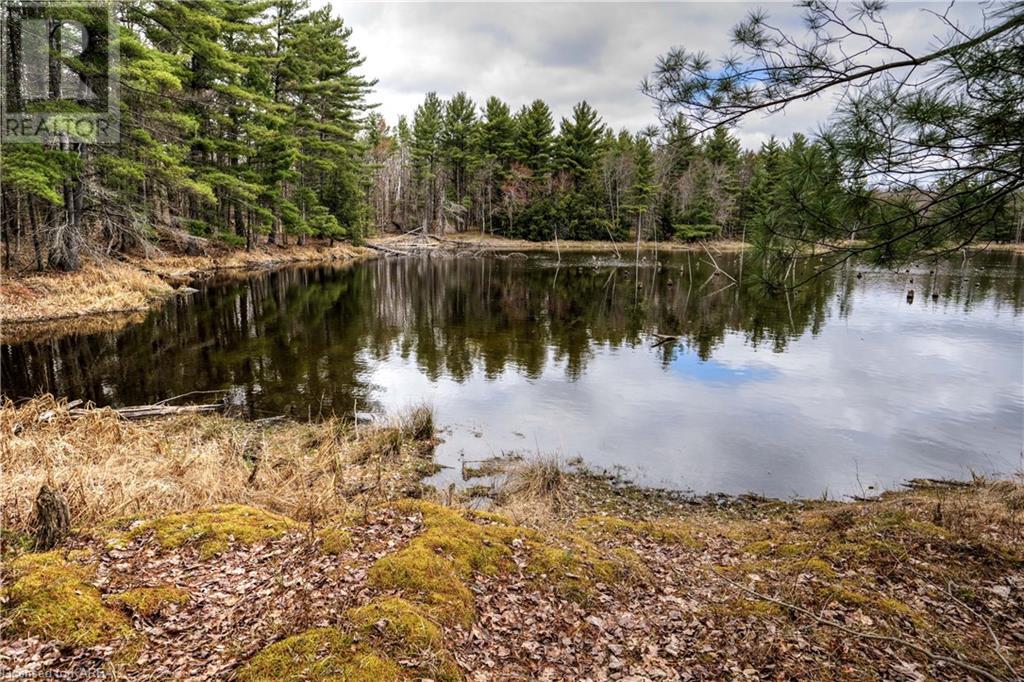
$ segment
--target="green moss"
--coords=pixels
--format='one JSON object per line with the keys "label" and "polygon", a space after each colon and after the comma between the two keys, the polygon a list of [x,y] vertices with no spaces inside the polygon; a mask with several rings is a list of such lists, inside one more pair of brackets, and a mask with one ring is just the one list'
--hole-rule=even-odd
{"label": "green moss", "polygon": [[321,548],[324,553],[337,556],[349,548],[352,544],[352,538],[350,533],[346,530],[339,528],[326,528],[317,532],[317,536],[321,542]]}
{"label": "green moss", "polygon": [[874,604],[880,611],[891,614],[911,617],[915,615],[914,610],[902,601],[889,597],[883,597],[875,600]]}
{"label": "green moss", "polygon": [[515,525],[506,517],[495,513],[482,510],[467,510],[465,514],[467,519],[481,521],[504,526],[511,526]]}
{"label": "green moss", "polygon": [[918,615],[913,609],[903,602],[891,597],[871,595],[852,589],[843,585],[829,585],[824,591],[826,597],[847,606],[873,610],[883,615],[905,616],[918,621]]}
{"label": "green moss", "polygon": [[168,515],[144,522],[129,532],[132,537],[151,531],[159,544],[165,548],[176,548],[188,544],[198,544],[201,558],[209,558],[227,550],[231,543],[248,544],[283,534],[297,524],[285,517],[242,505],[222,505],[209,510]]}
{"label": "green moss", "polygon": [[833,600],[845,606],[858,607],[868,606],[872,601],[870,597],[864,594],[839,585],[830,585],[823,590],[827,599]]}
{"label": "green moss", "polygon": [[132,589],[118,594],[110,595],[106,598],[108,604],[122,607],[140,616],[148,617],[160,612],[167,604],[185,604],[188,600],[190,595],[187,591],[171,586],[162,586],[160,587],[145,587]]}
{"label": "green moss", "polygon": [[833,577],[835,573],[831,565],[826,561],[818,557],[808,557],[810,558],[793,559],[787,563],[787,572],[792,573],[812,573],[822,577]]}
{"label": "green moss", "polygon": [[364,606],[348,610],[346,617],[358,631],[361,637],[374,643],[375,647],[403,659],[413,658],[421,662],[418,672],[422,678],[449,681],[461,679],[461,674],[451,655],[444,648],[442,632],[438,626],[427,618],[419,607],[402,598],[392,597],[377,599]]}
{"label": "green moss", "polygon": [[649,578],[649,573],[638,555],[630,548],[620,547],[605,552],[592,543],[578,536],[567,536],[563,541],[564,547],[538,542],[530,542],[531,558],[527,570],[537,579],[554,586],[557,591],[578,602],[586,602],[598,582],[611,586],[619,586],[641,582]]}
{"label": "green moss", "polygon": [[403,679],[402,670],[394,661],[376,654],[364,645],[355,643],[351,636],[335,628],[319,628],[306,631],[268,646],[255,656],[238,671],[237,679],[243,682],[290,682],[294,681],[327,682],[384,682]]}
{"label": "green moss", "polygon": [[946,539],[951,534],[947,530],[933,523],[914,518],[909,512],[897,510],[891,510],[878,514],[873,520],[873,524],[876,528],[889,529],[906,532],[914,535],[921,536],[927,539]]}
{"label": "green moss", "polygon": [[442,636],[439,627],[428,620],[418,608],[404,599],[393,597],[375,600],[364,606],[352,609],[346,613],[346,617],[365,633],[374,633],[382,635],[389,643],[413,651],[436,650],[442,647]]}
{"label": "green moss", "polygon": [[5,592],[12,631],[20,634],[37,636],[48,640],[55,640],[71,645],[90,646],[117,638],[130,636],[132,631],[126,619],[118,612],[104,606],[99,590],[87,582],[93,575],[92,567],[69,563],[59,550],[45,553],[26,554],[10,563],[12,582]]}
{"label": "green moss", "polygon": [[585,534],[596,539],[614,541],[626,533],[639,538],[648,538],[665,545],[675,544],[698,547],[702,544],[697,540],[695,530],[687,523],[677,520],[635,521],[609,516],[590,516],[579,519],[575,526]]}
{"label": "green moss", "polygon": [[759,556],[768,555],[772,553],[775,544],[770,541],[764,540],[748,543],[742,550],[746,553]]}
{"label": "green moss", "polygon": [[398,504],[404,512],[419,512],[423,515],[424,530],[399,552],[381,559],[370,568],[370,579],[379,587],[398,591],[411,600],[424,605],[429,615],[444,623],[470,624],[475,616],[472,594],[464,582],[475,573],[494,574],[511,565],[511,541],[529,534],[527,530],[499,524],[482,525],[473,522],[455,510],[423,501],[404,501]]}
{"label": "green moss", "polygon": [[[402,511],[422,513],[425,530],[398,553],[380,559],[370,570],[370,578],[379,588],[398,591],[405,599],[423,606],[425,615],[443,624],[470,624],[475,617],[474,598],[465,581],[475,574],[491,575],[516,568],[512,560],[512,544],[518,541],[530,557],[526,571],[536,579],[579,601],[585,601],[598,582],[613,586],[645,580],[649,574],[640,557],[629,548],[617,548],[607,552],[581,536],[566,535],[556,544],[543,540],[535,531],[513,525],[502,517],[479,512],[463,512],[422,501],[407,501],[399,504]],[[475,518],[486,523],[474,523]]]}

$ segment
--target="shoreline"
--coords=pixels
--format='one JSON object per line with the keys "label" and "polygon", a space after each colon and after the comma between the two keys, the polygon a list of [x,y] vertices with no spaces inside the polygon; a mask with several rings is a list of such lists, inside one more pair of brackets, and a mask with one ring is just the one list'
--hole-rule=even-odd
{"label": "shoreline", "polygon": [[[280,247],[264,244],[249,253],[243,250],[221,250],[210,255],[190,256],[168,253],[149,258],[134,255],[121,261],[91,262],[75,273],[29,272],[13,276],[5,271],[0,279],[0,320],[3,342],[15,343],[39,337],[61,337],[69,334],[114,331],[141,320],[145,314],[174,296],[193,280],[223,272],[271,270],[293,265],[350,262],[397,254],[396,249],[416,247],[415,255],[427,252],[450,253],[473,251],[506,252],[533,251],[556,251],[555,242],[531,242],[471,233],[421,239],[398,235],[384,235],[368,239],[365,246],[313,244]],[[636,246],[609,242],[560,242],[557,249],[568,252],[627,250]],[[643,242],[640,250],[701,251],[704,247],[693,243],[665,243]],[[714,251],[738,251],[749,246],[736,241],[714,241],[707,244]]]}
{"label": "shoreline", "polygon": [[252,251],[222,251],[210,255],[192,256],[165,254],[149,258],[134,256],[121,261],[93,262],[72,273],[34,272],[11,276],[5,272],[0,283],[0,321],[3,325],[3,340],[30,338],[35,335],[74,333],[77,321],[87,332],[121,328],[175,295],[195,279],[224,272],[252,270],[269,270],[307,263],[351,262],[376,256],[372,250],[341,243],[333,246],[315,245],[278,247],[264,245]]}
{"label": "shoreline", "polygon": [[[702,679],[896,677],[909,666],[933,678],[1010,679],[1024,661],[1024,641],[1014,634],[1024,609],[1024,558],[1019,543],[1019,510],[1024,507],[1024,483],[1012,480],[928,484],[861,502],[787,501],[753,498],[733,504],[688,504],[641,489],[621,488],[605,477],[560,469],[547,459],[512,463],[487,512],[419,483],[434,469],[435,424],[424,407],[370,426],[282,421],[246,422],[218,415],[194,414],[125,421],[108,409],[80,409],[48,397],[0,408],[0,428],[14,435],[4,453],[4,602],[8,609],[0,665],[17,672],[66,672],[88,668],[116,677],[133,677],[157,669],[167,676],[197,679],[273,680],[315,676],[317,664],[373,670],[373,679],[497,679],[654,676],[685,669]],[[44,482],[63,494],[72,513],[73,532],[50,551],[32,550],[32,502]]]}
{"label": "shoreline", "polygon": [[[506,238],[474,232],[448,234],[442,237],[434,235],[423,236],[413,235],[384,235],[369,239],[367,244],[373,247],[382,247],[399,250],[405,248],[412,249],[414,253],[435,251],[448,253],[469,252],[495,252],[502,253],[522,251],[569,252],[609,252],[636,253],[637,242],[587,241],[533,241]],[[640,251],[645,253],[653,251],[703,252],[705,247],[714,252],[736,252],[748,249],[752,245],[736,240],[720,239],[703,242],[682,242],[668,241],[664,242],[644,241],[639,244]]]}
{"label": "shoreline", "polygon": [[[164,253],[153,257],[133,256],[120,261],[92,262],[73,273],[42,272],[4,273],[0,279],[0,322],[4,342],[15,343],[39,337],[60,337],[68,334],[112,331],[141,320],[147,313],[182,291],[191,281],[218,273],[269,270],[303,264],[349,263],[378,257],[422,255],[426,254],[465,255],[500,254],[500,258],[526,252],[620,252],[624,257],[636,251],[637,243],[600,241],[553,241],[533,242],[468,232],[442,236],[382,235],[368,239],[364,246],[315,244],[285,246],[261,245],[252,251],[221,249],[209,255],[191,256]],[[646,253],[654,251],[734,253],[751,248],[750,244],[731,239],[703,242],[640,242],[640,250]],[[1024,244],[988,244],[971,252],[991,251],[1024,253]]]}

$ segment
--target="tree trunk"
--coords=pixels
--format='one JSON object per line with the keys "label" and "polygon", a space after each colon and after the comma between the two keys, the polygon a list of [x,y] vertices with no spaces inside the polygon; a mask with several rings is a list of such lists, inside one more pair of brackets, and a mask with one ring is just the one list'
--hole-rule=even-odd
{"label": "tree trunk", "polygon": [[61,542],[70,532],[70,514],[67,501],[61,493],[45,483],[39,490],[35,503],[34,540],[36,550],[50,550]]}
{"label": "tree trunk", "polygon": [[37,269],[40,273],[43,269],[43,261],[41,249],[41,243],[37,218],[35,208],[34,201],[30,195],[28,205],[28,211],[30,226],[32,233],[33,246]]}

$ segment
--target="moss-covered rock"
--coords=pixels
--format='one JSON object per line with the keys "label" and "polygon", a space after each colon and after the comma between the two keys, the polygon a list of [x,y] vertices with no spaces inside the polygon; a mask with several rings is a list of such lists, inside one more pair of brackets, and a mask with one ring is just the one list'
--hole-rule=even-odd
{"label": "moss-covered rock", "polygon": [[387,682],[405,678],[402,669],[392,660],[375,653],[364,644],[356,643],[350,635],[337,628],[316,628],[284,639],[265,648],[239,669],[237,679],[243,682],[290,682],[294,681],[317,682]]}
{"label": "moss-covered rock", "polygon": [[132,538],[152,531],[156,540],[163,548],[172,549],[188,544],[197,544],[202,558],[210,558],[226,550],[233,543],[246,545],[281,535],[296,526],[295,522],[283,516],[242,505],[223,505],[207,510],[166,515],[139,524],[130,531]]}
{"label": "moss-covered rock", "polygon": [[106,601],[109,605],[117,606],[143,617],[149,617],[158,613],[170,604],[185,604],[188,600],[190,595],[187,591],[171,586],[160,586],[158,587],[142,587],[107,596]]}
{"label": "moss-covered rock", "polygon": [[15,559],[9,566],[11,581],[5,592],[9,607],[8,612],[12,632],[24,635],[30,635],[71,645],[89,646],[131,635],[133,631],[122,614],[104,605],[99,590],[88,582],[94,574],[93,566],[71,563],[59,549],[50,552],[27,554]]}

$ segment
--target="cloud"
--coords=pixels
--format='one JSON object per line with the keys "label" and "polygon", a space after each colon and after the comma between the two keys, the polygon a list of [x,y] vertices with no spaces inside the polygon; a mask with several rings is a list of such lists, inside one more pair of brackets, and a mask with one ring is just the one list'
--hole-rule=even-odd
{"label": "cloud", "polygon": [[[607,125],[637,130],[658,120],[651,101],[640,92],[639,83],[668,48],[679,45],[717,57],[730,52],[730,29],[757,5],[750,3],[403,3],[333,2],[333,8],[353,29],[353,43],[366,58],[365,74],[380,80],[374,98],[391,124],[402,114],[411,115],[426,91],[434,91],[446,98],[463,89],[480,105],[492,94],[504,99],[515,109],[537,98],[545,99],[557,117],[568,116],[574,103],[584,99],[597,108]],[[834,103],[829,97],[794,103],[784,114],[749,118],[738,131],[744,146],[757,146],[771,135],[786,137],[796,131],[812,132],[828,118]],[[946,32],[932,12],[946,8],[935,4],[895,3],[887,13],[894,40],[915,50],[935,45]],[[801,36],[800,10],[782,3],[764,4],[774,24]],[[967,27],[976,26],[981,15],[978,4],[968,3],[956,7],[953,15]]]}

